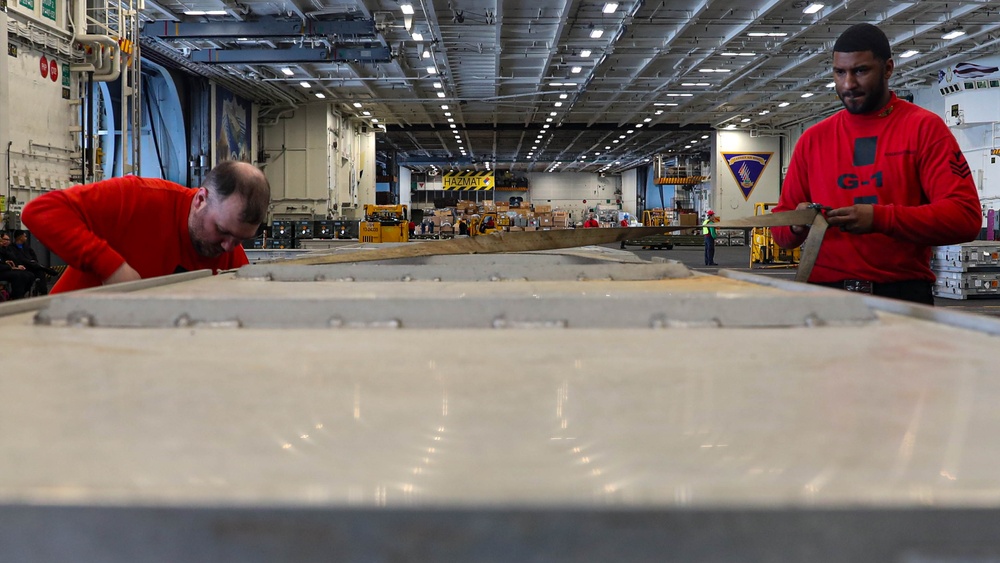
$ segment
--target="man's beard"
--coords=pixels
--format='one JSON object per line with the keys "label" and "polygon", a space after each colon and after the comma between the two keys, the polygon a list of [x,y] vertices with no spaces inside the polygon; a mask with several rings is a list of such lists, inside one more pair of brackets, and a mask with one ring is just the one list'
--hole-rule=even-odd
{"label": "man's beard", "polygon": [[838,93],[838,96],[849,113],[857,115],[870,113],[879,109],[887,88],[884,82],[877,86],[863,93],[864,97],[863,101],[859,104],[854,103],[855,99],[845,93]]}
{"label": "man's beard", "polygon": [[196,253],[203,257],[210,258],[215,258],[225,253],[225,249],[219,244],[213,245],[201,239],[195,229],[189,226],[189,236]]}

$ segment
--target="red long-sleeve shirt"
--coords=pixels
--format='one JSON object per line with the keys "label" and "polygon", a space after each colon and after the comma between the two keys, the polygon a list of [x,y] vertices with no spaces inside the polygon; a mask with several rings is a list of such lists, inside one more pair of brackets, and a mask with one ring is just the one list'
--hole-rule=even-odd
{"label": "red long-sleeve shirt", "polygon": [[[940,117],[915,105],[899,99],[893,94],[888,105],[877,112],[856,116],[842,110],[805,131],[796,144],[775,212],[795,209],[799,202],[812,202],[836,208],[862,203],[873,203],[873,233],[853,236],[833,227],[827,230],[810,281],[833,282],[850,279],[886,282],[935,279],[929,265],[931,246],[963,243],[977,238],[982,225],[981,206],[968,164],[956,140]],[[794,248],[804,241],[805,235],[796,235],[787,227],[772,228],[776,242],[784,248]]]}
{"label": "red long-sleeve shirt", "polygon": [[29,202],[23,210],[22,220],[35,237],[69,265],[53,288],[52,293],[97,286],[126,262],[144,278],[202,269],[221,270],[235,268],[248,263],[245,252],[239,247],[216,258],[206,258],[199,255],[192,244],[188,228],[188,217],[196,190],[164,180],[127,176],[47,193]]}

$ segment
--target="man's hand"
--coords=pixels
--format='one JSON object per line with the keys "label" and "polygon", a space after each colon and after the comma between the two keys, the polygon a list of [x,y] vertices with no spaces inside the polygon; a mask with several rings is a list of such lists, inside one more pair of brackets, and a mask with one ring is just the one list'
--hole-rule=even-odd
{"label": "man's hand", "polygon": [[107,285],[126,282],[139,280],[143,278],[127,263],[123,263],[114,273],[103,281],[103,285]]}
{"label": "man's hand", "polygon": [[[798,225],[794,225],[789,227],[790,231],[796,235],[803,235],[808,232],[809,226]],[[809,202],[800,202],[797,206],[795,210],[800,210],[809,208],[813,204]]]}
{"label": "man's hand", "polygon": [[841,231],[853,234],[863,234],[872,232],[874,212],[872,204],[858,204],[850,206],[834,209],[826,213],[826,218],[830,226],[839,227]]}

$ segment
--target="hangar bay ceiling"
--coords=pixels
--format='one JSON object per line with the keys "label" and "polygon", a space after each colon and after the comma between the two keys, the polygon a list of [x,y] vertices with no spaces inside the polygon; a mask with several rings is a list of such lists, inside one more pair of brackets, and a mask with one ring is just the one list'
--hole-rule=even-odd
{"label": "hangar bay ceiling", "polygon": [[640,165],[657,154],[704,156],[709,132],[726,127],[772,132],[839,109],[831,83],[830,52],[837,35],[858,21],[878,24],[889,35],[897,65],[891,86],[898,91],[936,85],[938,72],[997,51],[1000,1],[829,1],[817,7],[804,0],[659,0],[655,1],[551,0],[145,0],[141,45],[143,57],[212,79],[262,104],[263,111],[271,115],[306,104],[335,104],[340,111],[368,121],[378,130],[378,150],[394,153],[396,162],[421,171],[431,165],[483,167],[488,161],[499,170],[617,172]]}

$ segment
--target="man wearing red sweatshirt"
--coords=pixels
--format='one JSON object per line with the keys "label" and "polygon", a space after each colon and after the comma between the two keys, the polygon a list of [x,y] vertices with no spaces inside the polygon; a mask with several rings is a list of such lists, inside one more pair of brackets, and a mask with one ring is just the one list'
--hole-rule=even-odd
{"label": "man wearing red sweatshirt", "polygon": [[29,202],[23,210],[22,221],[40,241],[69,265],[52,290],[54,293],[202,269],[221,270],[235,268],[248,263],[241,241],[253,237],[266,214],[271,190],[264,174],[250,163],[226,160],[209,172],[201,188],[192,189],[164,180],[126,176],[47,193]]}
{"label": "man wearing red sweatshirt", "polygon": [[[956,140],[939,116],[898,98],[887,86],[894,69],[888,40],[882,31],[870,24],[857,24],[847,29],[834,44],[833,69],[836,91],[845,109],[807,129],[796,144],[775,212],[807,207],[812,202],[833,208],[825,213],[829,226],[809,282],[933,305],[932,289],[935,277],[929,266],[931,247],[966,242],[977,238],[982,225],[981,207],[969,167]],[[803,243],[808,227],[773,227],[773,236],[780,246],[791,249]]]}

